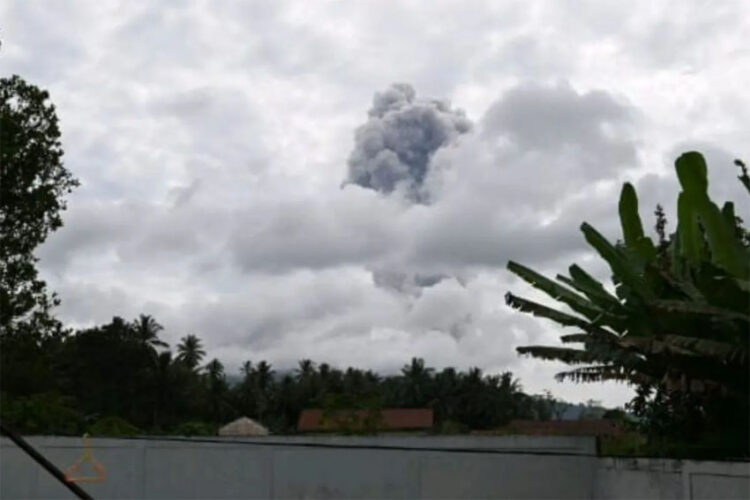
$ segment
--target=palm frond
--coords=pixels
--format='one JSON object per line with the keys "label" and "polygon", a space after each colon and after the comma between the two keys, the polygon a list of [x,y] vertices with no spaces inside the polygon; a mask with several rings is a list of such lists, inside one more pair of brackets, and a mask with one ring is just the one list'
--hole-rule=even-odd
{"label": "palm frond", "polygon": [[588,331],[594,331],[609,332],[606,330],[580,317],[560,311],[514,295],[508,291],[505,296],[506,303],[512,307],[521,311],[529,313],[535,316],[549,319],[559,324],[566,326],[575,326]]}
{"label": "palm frond", "polygon": [[569,371],[561,372],[555,375],[556,380],[561,381],[569,380],[577,383],[586,382],[616,381],[633,382],[637,382],[637,380],[644,380],[643,376],[633,372],[626,371],[619,367],[610,365],[596,365],[578,368]]}
{"label": "palm frond", "polygon": [[676,300],[657,300],[648,302],[648,305],[657,309],[668,312],[673,313],[708,316],[713,316],[722,320],[738,320],[750,325],[750,315],[740,312],[714,306],[708,304],[691,302]]}
{"label": "palm frond", "polygon": [[507,265],[508,270],[509,270],[534,287],[544,292],[551,297],[567,305],[576,312],[586,317],[590,320],[603,316],[606,313],[598,306],[577,293],[516,262],[509,261]]}
{"label": "palm frond", "polygon": [[676,335],[666,335],[663,339],[664,343],[673,346],[684,349],[696,355],[712,357],[729,363],[748,364],[748,349],[729,343],[695,337]]}
{"label": "palm frond", "polygon": [[550,346],[524,346],[515,348],[520,355],[528,355],[537,358],[551,360],[561,361],[568,364],[583,364],[597,362],[611,362],[612,353],[598,352],[587,347],[587,350]]}

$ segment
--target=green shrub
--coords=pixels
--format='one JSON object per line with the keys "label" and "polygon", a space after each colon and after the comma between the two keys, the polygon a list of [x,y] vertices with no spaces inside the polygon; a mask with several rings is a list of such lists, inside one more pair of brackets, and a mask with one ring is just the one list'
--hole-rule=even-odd
{"label": "green shrub", "polygon": [[215,425],[198,421],[192,421],[183,423],[176,427],[173,434],[180,436],[214,436],[218,433]]}
{"label": "green shrub", "polygon": [[64,397],[57,393],[43,393],[21,398],[14,398],[4,395],[0,398],[0,415],[3,421],[19,433],[29,435],[77,435],[81,433],[83,419],[80,413],[68,406],[71,402],[69,398]]}
{"label": "green shrub", "polygon": [[440,423],[436,428],[436,434],[447,434],[451,435],[456,434],[464,434],[469,433],[470,430],[468,426],[459,422],[452,420],[447,420]]}
{"label": "green shrub", "polygon": [[121,417],[115,416],[107,416],[96,421],[89,429],[89,433],[93,436],[109,436],[113,437],[124,436],[133,436],[140,433],[139,429]]}

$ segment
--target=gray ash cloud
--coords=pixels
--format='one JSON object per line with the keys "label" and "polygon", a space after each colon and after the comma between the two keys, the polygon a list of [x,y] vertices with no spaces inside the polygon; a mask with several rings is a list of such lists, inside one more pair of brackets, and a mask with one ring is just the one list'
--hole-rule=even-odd
{"label": "gray ash cloud", "polygon": [[431,287],[436,285],[448,277],[446,274],[424,273],[395,270],[393,269],[373,269],[372,274],[373,282],[377,287],[409,295],[416,296],[421,294],[422,289]]}
{"label": "gray ash cloud", "polygon": [[394,84],[387,91],[375,93],[372,108],[368,111],[369,120],[357,129],[355,135],[355,146],[348,160],[349,171],[347,181],[386,194],[401,192],[408,198],[417,203],[427,203],[430,195],[422,188],[430,168],[430,161],[434,153],[442,147],[453,143],[458,136],[471,130],[471,123],[462,110],[453,108],[448,101],[419,99],[411,86],[407,84]]}

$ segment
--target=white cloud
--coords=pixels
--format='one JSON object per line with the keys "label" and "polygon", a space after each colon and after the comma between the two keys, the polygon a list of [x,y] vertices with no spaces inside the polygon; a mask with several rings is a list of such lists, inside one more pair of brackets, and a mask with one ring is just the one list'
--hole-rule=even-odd
{"label": "white cloud", "polygon": [[[575,259],[605,278],[608,272],[586,250],[577,226],[585,219],[617,238],[616,199],[622,180],[636,181],[646,226],[657,201],[672,213],[675,186],[671,164],[679,150],[697,147],[707,152],[714,196],[742,201],[731,157],[750,158],[745,130],[750,104],[744,87],[750,78],[750,55],[745,38],[750,29],[750,7],[740,0],[719,5],[690,2],[607,4],[589,1],[481,2],[323,2],[183,2],[171,5],[81,0],[60,5],[29,1],[5,2],[0,8],[5,24],[0,73],[16,73],[49,90],[60,114],[67,165],[83,184],[70,198],[64,226],[39,250],[43,274],[62,297],[61,317],[75,325],[103,322],[115,315],[155,314],[172,342],[191,331],[204,337],[211,353],[235,368],[243,359],[265,357],[284,366],[302,357],[395,371],[412,356],[424,356],[431,364],[515,370],[528,390],[550,389],[573,400],[625,401],[627,389],[556,383],[550,378],[560,366],[516,357],[514,346],[556,341],[555,328],[507,309],[502,300],[505,290],[526,291],[502,269],[509,257],[557,273]],[[428,207],[351,185],[341,189],[356,130],[365,120],[373,95],[395,82],[408,82],[425,98],[448,99],[475,123],[474,130],[435,154],[425,184],[432,196]],[[747,201],[737,211],[750,220]]]}

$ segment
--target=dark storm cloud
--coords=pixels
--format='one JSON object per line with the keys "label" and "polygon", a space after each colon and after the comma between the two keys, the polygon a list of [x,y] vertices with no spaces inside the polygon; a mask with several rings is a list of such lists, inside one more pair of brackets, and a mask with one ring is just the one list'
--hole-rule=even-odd
{"label": "dark storm cloud", "polygon": [[429,201],[429,194],[421,189],[430,167],[430,160],[437,150],[451,143],[460,135],[469,131],[472,125],[462,111],[452,108],[446,101],[417,99],[414,89],[409,84],[395,84],[387,90],[375,94],[367,123],[358,128],[355,134],[355,147],[349,158],[349,182],[387,194],[401,189],[408,198],[421,203]]}

